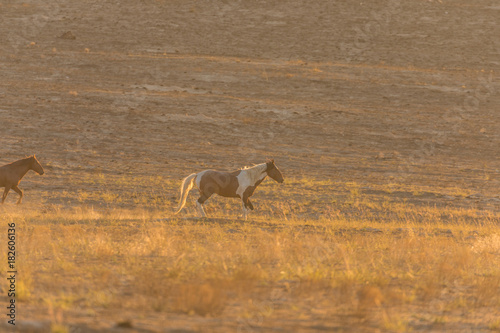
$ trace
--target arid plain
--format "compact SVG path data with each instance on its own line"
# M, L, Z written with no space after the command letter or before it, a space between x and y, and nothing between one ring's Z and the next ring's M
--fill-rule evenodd
M42 177L30 172L19 186L26 192L23 204L16 206L17 194L11 192L0 212L3 234L7 235L7 222L17 225L17 331L22 332L431 332L500 332L500 111L500 6L494 1L298 1L29 1L0 3L0 161L2 165L35 153L46 171ZM253 195L255 211L243 222L238 200L213 197L206 204L208 219L197 219L194 190L183 213L173 216L183 176L209 168L231 170L262 162L273 157L286 178L282 185L266 180ZM7 305L7 261L0 263L0 306ZM3 314L0 331L12 329ZM6 244L2 240L0 252L6 255Z

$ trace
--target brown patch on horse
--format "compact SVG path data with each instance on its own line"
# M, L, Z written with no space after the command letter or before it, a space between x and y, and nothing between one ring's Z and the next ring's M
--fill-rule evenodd
M241 170L239 170L232 172L222 172L213 170L209 170L204 173L201 177L199 191L204 195L208 197L215 193L221 196L226 197L239 197L236 192L239 185L237 177L240 174Z

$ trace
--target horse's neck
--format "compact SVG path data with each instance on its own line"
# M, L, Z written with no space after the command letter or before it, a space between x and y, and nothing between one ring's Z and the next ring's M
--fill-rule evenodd
M256 166L245 170L247 173L249 180L249 182L253 185L257 183L260 183L267 175L265 172L267 167L266 164L259 164L261 165L256 165Z
M16 165L18 167L14 169L16 170L16 172L20 178L24 177L24 176L31 168L32 164L30 160L29 159L25 159L18 162L20 163Z

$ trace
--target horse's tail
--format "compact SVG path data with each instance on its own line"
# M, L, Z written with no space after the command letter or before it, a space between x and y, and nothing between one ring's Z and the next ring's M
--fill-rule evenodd
M185 204L189 191L193 188L197 174L195 173L194 173L184 178L180 189L180 196L179 205L175 214L177 214L181 211Z

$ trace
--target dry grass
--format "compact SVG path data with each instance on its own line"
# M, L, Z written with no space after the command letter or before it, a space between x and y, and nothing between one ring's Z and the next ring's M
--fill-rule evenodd
M4 220L17 222L21 250L19 257L19 301L35 311L34 317L51 319L55 331L69 327L76 313L104 314L112 311L140 313L154 321L155 316L217 317L237 323L237 328L278 326L287 327L287 321L298 318L331 328L356 327L398 331L423 330L450 327L496 329L500 303L499 225L497 213L450 207L415 206L407 203L371 201L356 184L346 184L349 201L345 206L329 206L314 218L300 218L303 208L289 202L286 208L273 203L263 204L263 213L246 222L229 217L233 210L212 211L213 219L164 218L171 213L156 209L126 210L121 208L99 209L80 207L68 210L58 206L32 207L4 209ZM269 187L263 186L264 198Z

